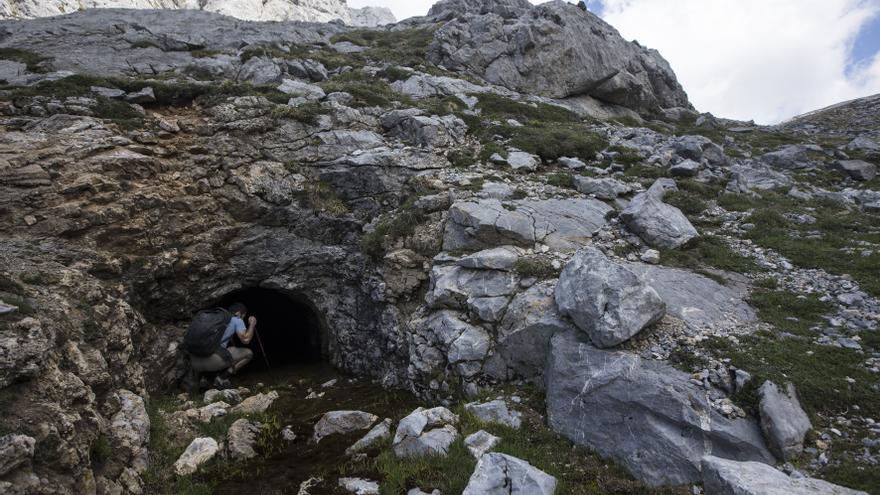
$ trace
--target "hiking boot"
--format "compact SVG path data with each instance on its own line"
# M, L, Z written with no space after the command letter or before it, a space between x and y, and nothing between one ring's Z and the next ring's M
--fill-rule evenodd
M222 390L229 389L233 388L230 380L229 379L227 374L223 373L216 376L213 384L215 389Z

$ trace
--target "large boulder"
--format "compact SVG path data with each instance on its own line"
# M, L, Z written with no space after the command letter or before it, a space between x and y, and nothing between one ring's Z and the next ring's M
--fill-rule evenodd
M567 333L553 336L545 378L548 423L551 427L577 444L589 448L622 464L638 479L651 485L682 484L700 482L700 460L710 454L725 458L773 463L775 459L766 448L759 427L749 419L728 419L709 405L705 389L692 383L688 375L663 362L643 360L634 354L599 350L578 340L576 335Z
M577 252L564 268L555 289L555 300L561 314L569 316L578 328L588 335L597 347L609 347L617 345L631 338L647 326L661 319L665 313L665 305L655 290L647 285L626 267L610 260L596 247L587 247Z
M705 492L712 495L868 495L867 493L846 488L819 479L804 477L791 477L769 465L757 462L740 462L707 455L702 461L702 479Z
M506 454L496 453L486 453L481 456L462 495L554 495L557 481L554 477L547 474L525 461Z
M653 247L664 249L674 249L682 246L697 238L699 234L683 213L677 208L661 201L666 192L676 189L675 182L670 179L658 179L648 190L635 196L628 206L621 212L620 217L629 229Z
M802 452L805 435L812 427L808 416L799 403L793 383L787 383L784 390L771 381L765 381L759 389L760 400L759 405L761 425L771 449L777 456L785 460L789 460Z
M586 244L596 230L608 223L606 218L614 209L599 200L577 198L573 199L519 200L502 202L496 199L473 200L456 202L450 208L444 234L443 249L448 250L492 248L503 245L515 245L532 248L535 243L543 243L557 250L572 250Z
M860 160L840 160L834 163L834 168L846 174L853 179L860 181L869 181L877 176L877 168L874 164Z
M459 417L444 407L437 407L429 409L419 407L399 422L392 444L393 451L398 457L405 458L421 457L433 455L446 455L451 445L458 437L458 432L453 425L458 423Z
M587 95L602 101L641 111L653 112L668 107L690 107L687 96L677 81L671 68L658 52L624 40L617 31L594 14L562 1L554 1L532 7L525 2L483 2L453 0L441 2L432 8L436 18L453 18L436 32L428 53L428 61L455 70L465 70L478 74L488 81L520 92L558 98Z

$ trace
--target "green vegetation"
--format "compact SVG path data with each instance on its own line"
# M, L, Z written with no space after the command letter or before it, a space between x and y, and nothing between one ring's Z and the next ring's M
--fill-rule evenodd
M747 273L757 271L758 267L752 259L743 256L735 252L720 238L710 235L703 235L694 242L691 246L679 249L661 251L661 263L665 265L688 268L715 279L720 280L717 276L705 270L705 267L740 273Z
M880 295L880 239L880 218L875 214L862 212L833 201L803 201L775 192L766 192L758 197L750 197L743 195L723 195L719 203L727 209L752 212L746 221L756 226L746 236L763 247L775 250L801 268L819 268L838 275L848 274L858 282L863 290L875 295ZM815 223L797 223L788 219L787 214L806 214L816 218Z
M222 53L221 51L205 49L194 49L190 51L190 55L195 58L211 58Z
M447 159L449 160L453 167L460 168L465 168L469 167L477 162L477 157L473 150L469 149L460 149L452 151L447 154Z
M93 468L103 465L113 454L112 449L105 435L99 433L99 436L91 442L89 450L89 457L92 463Z
M330 41L334 43L346 41L369 49L356 55L360 58L384 62L402 66L415 67L423 65L428 47L433 40L433 29L414 29L392 30L378 30L368 29L351 31L333 36Z
M14 48L0 48L0 59L5 60L10 60L25 64L28 71L35 73L42 73L47 72L50 70L44 63L52 59L41 56L33 52Z
M829 313L834 309L831 304L820 301L818 296L814 294L800 295L792 292L767 289L755 289L749 300L750 304L757 309L760 319L771 324L779 330L801 336L810 336L815 333L810 331L810 327L821 321L821 316Z
M574 189L573 175L568 172L559 171L548 175L546 178L547 184L562 188Z
M355 107L390 106L392 101L402 101L410 103L407 97L395 92L386 81L368 75L360 71L348 71L319 84L325 92L348 92L354 97L351 106Z
M307 207L317 211L323 211L335 216L343 215L349 212L348 208L342 200L337 196L335 191L330 184L320 182L310 182L307 186L302 198L304 205Z
M596 153L607 147L607 142L601 137L576 124L550 123L533 123L532 125L520 127L502 126L491 129L499 134L510 139L510 144L517 148L538 155L543 161L554 161L562 156L575 157L587 160L592 159Z
M607 150L618 154L614 159L614 161L623 165L629 168L634 166L641 162L642 159L636 151L631 148L618 145L609 147Z
M553 266L552 261L545 257L539 256L529 256L525 257L520 257L516 262L514 266L514 271L523 278L535 278L541 280L555 278L559 276L561 269Z
M381 260L390 246L399 239L411 236L414 232L416 227L425 221L424 214L412 207L415 199L411 198L395 211L388 214L378 222L374 230L363 236L361 243L362 250L375 261Z
M693 221L697 221L692 217L696 217L709 207L708 202L716 199L722 190L723 186L719 184L707 184L689 178L676 180L678 191L672 191L664 196L663 201L678 208Z
M285 105L280 105L274 108L272 114L276 118L283 118L295 120L310 125L316 125L320 116L329 113L329 110L323 107L317 102L309 102L293 107Z
M481 110L481 115L490 119L514 119L524 123L535 123L539 122L546 123L554 122L559 123L573 123L581 121L579 117L567 109L559 106L541 103L520 102L506 97L487 93L474 95L478 98L477 108Z

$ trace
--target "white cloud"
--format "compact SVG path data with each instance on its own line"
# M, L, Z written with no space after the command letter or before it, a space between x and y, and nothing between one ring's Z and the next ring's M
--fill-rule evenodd
M627 38L659 50L670 63L697 109L721 116L771 123L841 101L880 92L880 56L857 67L847 67L852 43L860 28L880 11L880 0L669 0L604 0L604 18Z

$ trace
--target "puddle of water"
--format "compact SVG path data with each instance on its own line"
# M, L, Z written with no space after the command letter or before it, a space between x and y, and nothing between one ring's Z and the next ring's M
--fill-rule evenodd
M296 494L302 482L312 477L324 477L324 483L309 492L314 495L346 493L336 486L341 467L348 459L344 451L367 432L366 430L347 435L334 435L325 438L317 445L310 442L315 424L325 412L337 410L360 410L397 421L420 405L414 396L403 391L387 390L365 379L343 375L325 363L313 364L300 364L246 373L238 377L234 384L255 390L255 385L260 382L278 391L280 396L268 412L276 414L281 426L290 425L297 436L295 442L287 443L279 438L276 442L283 444L280 451L242 463L245 475L236 479L226 479L217 486L215 493L222 495L258 494L267 495ZM310 388L325 393L323 397L305 400ZM335 378L338 383L324 390L320 385ZM358 473L362 476L376 480L376 473Z

